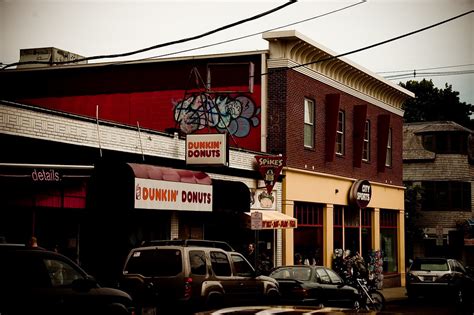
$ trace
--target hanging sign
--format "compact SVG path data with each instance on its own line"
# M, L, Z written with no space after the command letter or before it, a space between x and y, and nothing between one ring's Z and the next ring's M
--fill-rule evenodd
M357 180L352 186L350 192L350 202L357 205L358 207L362 208L366 208L369 203L371 199L372 194L371 185L369 181L365 180Z
M203 165L228 166L228 156L229 148L227 139L228 135L226 134L191 134L186 136L186 148L185 152L186 156L186 165Z
M275 183L286 161L286 158L282 156L255 156L259 170L263 178L268 194L272 195L271 194Z

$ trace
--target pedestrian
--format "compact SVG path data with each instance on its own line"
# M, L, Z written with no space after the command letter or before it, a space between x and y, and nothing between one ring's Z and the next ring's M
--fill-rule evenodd
M245 255L248 261L254 266L255 266L256 253L255 250L255 244L253 243L249 243L247 249L247 251Z

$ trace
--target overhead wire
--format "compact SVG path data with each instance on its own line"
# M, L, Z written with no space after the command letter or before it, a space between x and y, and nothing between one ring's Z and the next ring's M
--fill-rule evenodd
M270 10L264 12L248 18L232 23L226 25L204 33L199 35L194 36L178 40L171 41L166 43L159 44L129 52L107 55L103 55L80 58L70 61L60 61L56 62L42 61L33 61L19 62L8 64L1 69L3 70L13 66L23 65L30 64L62 64L75 63L85 61L110 58L124 57L160 48L190 41L205 37L210 35L224 30L262 17L270 14L280 10L288 6L297 2L297 0L289 0L286 3Z
M397 70L389 71L384 71L376 72L377 74L392 73L397 73L413 71L428 70L444 69L449 68L453 68L464 67L473 66L474 64L461 64L463 65L459 65L443 66L435 67L416 69Z
M453 17L431 25L397 36L374 44L353 50L344 53L310 62L289 67L281 70L300 68L298 67L305 67L309 65L323 62L339 58L356 53L376 47L382 45L419 33L438 26L449 22L474 12L474 9L460 14ZM260 75L266 75L269 73L263 73Z

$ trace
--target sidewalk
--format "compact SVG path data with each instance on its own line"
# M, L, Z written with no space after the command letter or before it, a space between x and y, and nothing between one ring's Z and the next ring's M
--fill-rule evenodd
M381 291L385 298L386 302L390 303L390 302L394 301L398 301L407 299L406 292L406 288L404 287L393 287L391 288L383 288Z

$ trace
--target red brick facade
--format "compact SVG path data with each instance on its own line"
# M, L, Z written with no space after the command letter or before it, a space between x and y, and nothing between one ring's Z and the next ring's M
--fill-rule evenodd
M281 153L287 156L287 166L302 169L353 178L362 178L372 181L396 185L402 185L402 117L389 112L381 108L318 81L293 70L272 69L269 76L268 151L272 153ZM332 161L327 161L325 153L327 133L326 110L327 94L340 94L339 109L345 112L345 152L343 156L336 155ZM370 161L361 163L361 167L355 167L353 161L354 148L353 143L354 107L358 105L367 105L367 119L371 122ZM378 152L378 122L380 115L389 115L389 121L392 132L392 166L379 171L377 166ZM315 104L315 149L308 149L304 147L304 98L312 99Z

